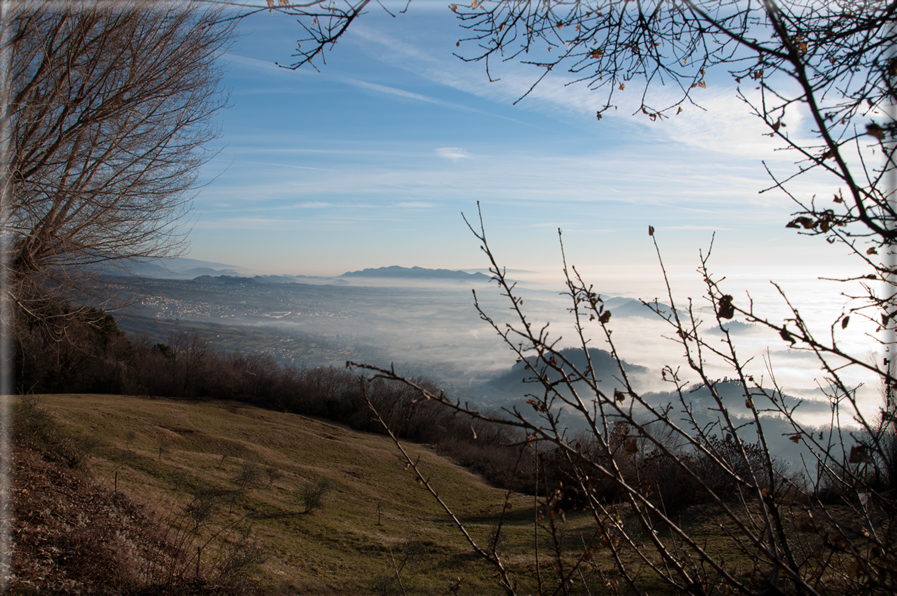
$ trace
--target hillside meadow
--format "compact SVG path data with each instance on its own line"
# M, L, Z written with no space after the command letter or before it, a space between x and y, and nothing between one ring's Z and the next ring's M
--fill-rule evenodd
M312 418L261 409L234 402L181 400L113 395L72 394L17 397L16 408L14 571L10 587L13 594L65 593L132 594L503 594L495 569L479 557L434 498L420 484L388 436L360 432ZM582 511L547 508L542 497L538 515L533 497L496 488L436 452L432 446L401 443L478 544L488 550L502 520L496 548L518 593L630 593L590 515ZM686 531L706 550L726 559L728 568L750 584L761 586L769 570L756 567L726 539L726 517L708 505L693 505L676 516ZM660 561L648 550L643 560L616 529L621 558L641 591L653 594L670 593L649 568ZM640 532L626 505L608 503L604 519L637 538ZM680 542L661 529L660 535L675 549ZM567 580L559 586L558 568ZM715 589L727 592L723 581Z
M119 396L77 394L29 396L30 408L46 411L87 460L73 474L85 473L109 493L125 493L168 531L176 543L190 544L177 574L196 574L194 549L208 542L200 558L199 574L264 593L446 593L452 585L460 593L489 593L498 590L492 569L477 557L433 497L417 484L388 436L361 433L306 417L269 411L234 403L185 401ZM488 544L505 503L506 494L424 446L409 444L406 448L478 542ZM508 499L500 552L521 577L532 576L533 497L511 494ZM244 566L221 575L222 559L239 543L248 547L237 557ZM324 487L321 506L306 513L306 488ZM588 520L569 520L574 535L588 531ZM201 504L210 502L210 514L199 523Z

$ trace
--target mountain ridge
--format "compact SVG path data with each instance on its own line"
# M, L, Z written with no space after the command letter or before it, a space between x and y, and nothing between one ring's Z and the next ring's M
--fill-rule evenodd
M367 268L360 271L351 271L341 274L338 278L355 277L364 277L418 279L453 279L467 281L488 281L492 278L479 272L469 273L460 270L434 269L424 268L415 266L408 268L394 265L376 268Z

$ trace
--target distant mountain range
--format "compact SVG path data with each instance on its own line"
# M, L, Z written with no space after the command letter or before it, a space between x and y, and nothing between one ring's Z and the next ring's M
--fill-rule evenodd
M416 267L407 268L399 266L388 266L390 267L370 268L359 271L347 272L338 277L343 278L365 277L370 278L419 279L430 279L451 280L487 282L492 278L481 273L467 273L463 271L442 269L431 269Z
M456 270L393 266L366 269L359 271L350 271L335 277L295 275L264 275L246 276L237 266L186 258L170 258L151 261L132 261L120 267L107 268L107 272L113 275L128 275L136 277L159 279L196 280L207 283L214 282L214 278L222 278L217 283L236 283L240 280L272 284L290 283L343 285L355 280L385 281L389 280L424 281L487 282L491 277L479 272L472 273Z
M117 263L115 267L109 266L101 267L105 272L114 275L127 275L147 278L188 280L203 276L240 276L239 267L230 265L187 258L166 258L149 261L137 260Z

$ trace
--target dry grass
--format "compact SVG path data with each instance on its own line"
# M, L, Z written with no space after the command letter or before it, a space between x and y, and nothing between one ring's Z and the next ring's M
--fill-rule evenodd
M470 549L429 495L415 483L386 437L357 432L301 416L273 412L231 403L197 402L101 395L44 395L38 401L72 436L91 439L93 453L89 462L93 478L110 491L117 487L153 512L159 521L176 523L183 532L186 516L182 514L199 488L214 489L222 496L214 514L192 537L197 545L225 525L251 523L251 542L263 548L266 558L254 575L268 593L389 592L397 588L391 559L407 560L401 574L406 590L418 592L443 592L462 576L462 593L495 589L491 569L470 554ZM470 525L474 535L483 541L490 535L497 512L501 510L504 493L421 445L408 446L433 478L442 495ZM520 556L531 533L531 501L515 495L511 505L520 511L508 528L520 541ZM320 509L305 515L302 491L309 483L327 482L331 487ZM263 471L261 481L239 487L246 461ZM206 553L201 557L211 565L216 553Z
M196 547L203 545L199 574L212 587L224 584L242 591L281 594L332 593L444 593L454 584L460 594L499 592L494 570L477 557L430 495L417 484L387 437L358 432L310 418L264 410L233 403L184 401L103 395L40 395L39 404L64 431L65 441L88 449L90 474L96 484L95 496L68 507L78 520L91 515L84 504L129 497L165 529L165 539L186 553L175 571L184 581L195 579ZM440 493L481 545L488 545L506 494L422 445L406 445ZM627 592L607 550L595 537L595 521L581 510L552 518L565 551L560 560L568 568L589 545L590 558L574 576L578 584L585 580L592 593L605 593L607 581ZM533 544L534 498L513 494L509 501L498 549L517 584L518 594L538 591ZM684 523L707 550L716 552L735 566L742 555L734 551L720 529L721 516L704 508L683 511ZM544 588L557 587L553 569L558 563L544 517L538 537ZM642 588L656 594L667 592L633 550L622 555ZM19 496L17 516L40 521L41 509L48 505ZM322 500L307 513L308 488L328 486ZM623 505L612 507L625 525L633 523ZM43 482L58 489L68 480L45 475ZM111 521L104 523L118 535L128 534ZM34 577L54 577L48 566ZM395 569L400 568L401 588L395 577ZM53 586L37 582L44 592ZM753 571L745 561L743 574Z

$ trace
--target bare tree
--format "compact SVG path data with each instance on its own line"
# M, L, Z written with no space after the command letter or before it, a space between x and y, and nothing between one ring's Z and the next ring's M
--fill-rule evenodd
M186 221L200 166L212 156L204 145L217 135L211 118L227 99L218 89L221 74L215 60L229 42L231 25L220 23L220 12L196 4L131 0L116 3L88 2L7 3L3 16L6 33L4 54L9 60L4 119L9 141L3 221L7 293L19 313L34 321L67 314L56 306L77 297L108 295L108 288L94 289L91 285L101 267L126 266L131 260L176 254L184 247Z
M229 10L222 16L222 22L234 22L259 13L276 13L296 17L301 32L293 56L294 62L282 67L294 70L306 65L316 68L314 61L319 58L321 63L326 62L325 51L332 48L355 21L363 15L371 0L266 0L262 1L226 0L198 0L212 5L224 7ZM378 2L380 7L392 14L383 4Z

